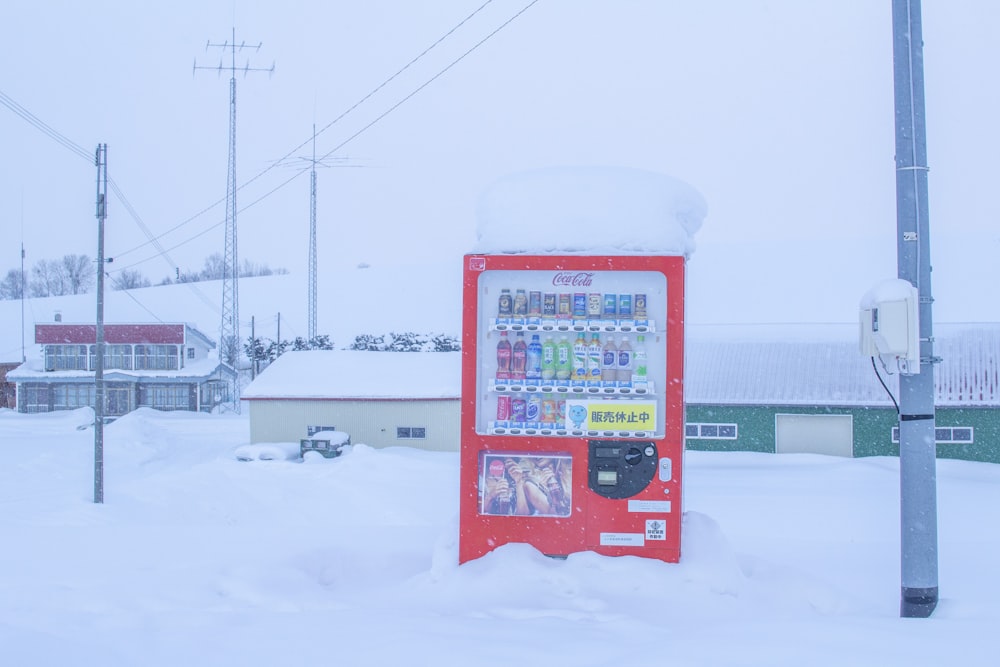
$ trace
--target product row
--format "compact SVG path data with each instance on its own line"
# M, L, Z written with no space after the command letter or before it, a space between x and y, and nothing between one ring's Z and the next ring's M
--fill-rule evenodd
M496 419L489 422L491 431L506 430L536 432L557 435L591 433L651 433L657 429L657 402L650 400L601 400L568 398L555 394L534 394L523 396L497 395Z
M579 325L587 321L592 327L607 326L648 327L647 297L645 293L622 293L547 292L517 289L512 293L509 288L503 288L499 297L495 324L499 327L510 325L554 326L555 322L572 322Z
M531 334L530 342L522 331L515 332L513 343L507 331L501 331L496 348L497 363L494 386L499 387L514 384L535 387L546 385L561 387L617 388L622 387L639 389L646 388L649 384L645 335L638 335L633 345L626 335L616 337L593 332L588 337L582 332L578 332L574 340L568 335L551 335Z

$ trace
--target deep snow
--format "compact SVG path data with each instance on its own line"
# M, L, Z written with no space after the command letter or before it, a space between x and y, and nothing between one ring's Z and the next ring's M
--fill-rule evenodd
M818 456L688 452L685 466L686 509L680 564L578 553L563 561L546 558L526 545L508 545L460 568L457 564L458 454L353 445L341 458L240 462L234 452L249 441L247 417L136 411L109 425L105 432L105 504L93 504L93 412L87 410L31 416L0 409L0 438L5 464L0 469L0 640L6 665L505 665L838 665L995 664L994 634L999 622L1000 581L995 575L1000 466L938 460L941 602L930 619L898 619L899 576L898 461L892 458L844 459Z

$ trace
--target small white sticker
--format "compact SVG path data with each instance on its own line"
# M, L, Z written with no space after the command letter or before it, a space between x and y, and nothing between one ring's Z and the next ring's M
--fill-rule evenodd
M666 539L665 531L666 527L666 522L661 519L652 519L646 521L645 539L652 541L662 541Z
M663 513L671 513L671 501L634 500L628 500L628 512Z
M642 547L645 543L643 534L639 533L600 533L600 546L633 546Z

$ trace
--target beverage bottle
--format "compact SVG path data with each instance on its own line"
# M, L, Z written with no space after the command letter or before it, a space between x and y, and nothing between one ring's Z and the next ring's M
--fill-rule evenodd
M509 288L502 288L498 301L498 319L503 320L509 320L512 314L513 306L513 299Z
M643 335L638 335L637 342L633 354L633 361L632 382L634 387L646 387L648 380L647 354Z
M543 382L555 380L556 370L556 343L553 337L548 336L541 347L541 378Z
M510 371L512 352L512 347L507 337L507 331L500 331L500 340L497 345L497 363L496 380L505 382L510 379Z
M619 386L631 386L633 364L632 353L632 349L627 338L623 337L620 342L618 347L617 368L617 378Z
M545 394L542 398L540 420L543 425L554 426L557 416L557 403L552 394Z
M588 345L585 339L583 332L580 332L573 344L572 377L574 383L585 383L587 378L587 371Z
M597 333L593 333L587 349L587 380L588 384L599 385L602 378L602 364L603 350Z
M513 381L524 381L526 377L527 349L527 345L525 341L523 332L518 331L512 348L510 378Z
M617 348L614 343L613 337L609 335L602 349L601 376L603 386L615 386L617 378Z
M538 384L542 378L542 364L543 350L538 334L533 334L530 342L527 346L527 351L525 377L529 384Z
M515 318L522 319L526 317L528 313L528 298L525 289L517 289L513 299L512 312Z
M570 379L573 367L573 359L572 345L570 342L568 336L563 336L556 345L556 379L562 381Z

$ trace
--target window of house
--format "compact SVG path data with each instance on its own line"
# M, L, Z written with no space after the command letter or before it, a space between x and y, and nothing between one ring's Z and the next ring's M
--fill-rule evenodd
M737 439L738 428L736 423L688 423L685 427L685 437L691 439L716 439L733 440Z
M135 345L135 370L178 370L178 349L176 345Z
M191 360L195 359L195 348L191 347L190 347L188 348L187 349L187 360Z
M74 384L58 384L53 386L51 390L52 400L54 409L73 409L83 407L94 407L96 404L96 388L94 384L72 383Z
M397 439L426 439L426 427L397 427Z
M50 407L49 401L50 395L49 385L41 384L26 384L22 386L20 399L21 411L27 413L31 413L50 412Z
M131 370L132 366L132 346L115 344L111 345L105 344L104 349L104 369L116 369ZM90 366L91 370L96 370L96 345L90 345Z
M140 405L161 410L186 410L190 408L190 389L187 384L180 385L146 385L140 388Z
M78 370L88 370L88 350L86 345L46 345L45 350L45 371Z
M936 444L972 444L974 441L974 436L973 427L935 427L935 440ZM892 442L898 444L900 440L899 426L892 428L891 434Z

